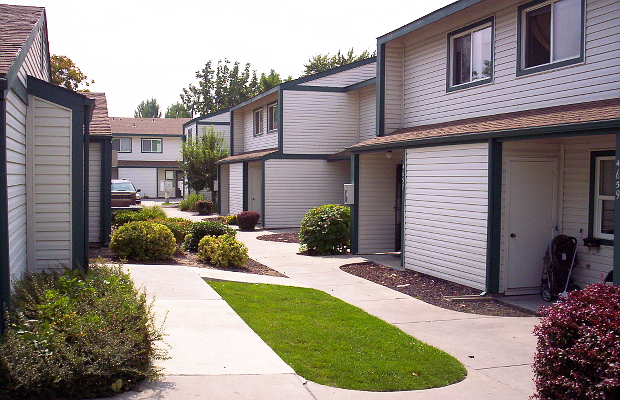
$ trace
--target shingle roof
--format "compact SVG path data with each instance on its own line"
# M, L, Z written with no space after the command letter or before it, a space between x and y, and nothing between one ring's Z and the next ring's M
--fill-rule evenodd
M223 159L217 162L217 164L222 164L235 163L244 161L257 160L269 155L278 151L278 149L270 149L266 150L261 150L249 152L231 156Z
M89 98L95 100L95 104L92 119L90 123L89 130L90 134L101 135L110 135L111 131L110 120L108 114L107 101L105 93L87 92L82 93Z
M22 6L16 5L0 4L0 77L5 76L24 45L26 40L46 10L40 7Z
M424 139L448 137L455 135L462 135L514 131L532 128L542 128L593 122L620 120L620 98L612 99L530 110L466 119L437 124L401 129L384 136L378 137L356 144L349 149L354 150L360 150L366 147L375 147L385 145L404 145L408 142Z
M147 135L151 134L164 135L175 135L179 136L183 134L183 125L191 119L189 118L127 118L111 117L110 119L112 134L124 134Z

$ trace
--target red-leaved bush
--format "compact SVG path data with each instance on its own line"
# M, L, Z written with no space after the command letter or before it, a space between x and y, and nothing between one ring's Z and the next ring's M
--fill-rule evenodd
M535 398L546 400L603 399L607 400L620 399L620 287L609 286L601 283L588 286L582 290L570 292L567 299L558 302L552 306L541 308L543 319L540 325L535 328L534 333L538 338L537 349L533 366L537 391Z
M243 211L237 215L237 223L240 230L250 230L248 231L254 230L256 225L260 218L260 213L253 211Z

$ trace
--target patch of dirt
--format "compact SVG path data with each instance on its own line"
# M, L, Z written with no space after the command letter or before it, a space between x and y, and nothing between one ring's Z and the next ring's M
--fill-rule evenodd
M290 243L299 243L299 237L297 232L291 232L289 233L282 233L263 235L257 237L257 239L267 241L281 242Z
M286 277L286 276L253 259L249 259L245 268L224 267L220 267L209 264L199 260L196 254L189 252L178 251L174 255L172 260L159 261L137 262L141 264L166 265L182 265L194 267L207 268L228 271L280 277ZM113 263L128 262L127 260L123 260L107 247L97 249L89 249L89 258L94 260L100 257L107 263Z
M493 316L528 317L535 316L535 313L505 304L496 300L480 301L456 302L447 300L443 296L457 296L478 295L481 291L469 287L410 270L400 271L372 262L349 264L341 266L342 270L351 274L382 285L433 305L447 309L469 313Z

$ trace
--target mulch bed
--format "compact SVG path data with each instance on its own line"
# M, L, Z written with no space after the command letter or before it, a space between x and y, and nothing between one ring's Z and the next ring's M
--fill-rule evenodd
M184 265L194 267L207 268L228 271L280 277L286 277L286 276L253 259L249 259L245 268L223 267L216 266L200 261L195 253L178 251L173 257L173 260L141 262L136 262L142 264L165 265ZM113 263L128 262L127 260L123 260L119 257L107 247L99 249L89 249L89 257L94 260L100 257L107 263Z
M282 233L263 235L257 237L257 239L267 241L281 242L290 243L299 243L299 237L297 232L292 232L290 233Z
M493 316L530 317L536 315L535 313L505 304L495 300L468 302L457 302L449 301L443 296L457 296L478 295L481 291L468 287L424 274L409 270L399 271L371 262L363 262L365 263L348 264L341 267L343 271L390 288L433 305L447 309L463 312Z

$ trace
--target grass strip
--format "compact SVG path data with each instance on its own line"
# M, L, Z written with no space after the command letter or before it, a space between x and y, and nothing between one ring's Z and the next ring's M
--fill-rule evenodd
M466 376L466 368L453 357L416 339L397 328L349 304L318 290L275 285L214 281L207 281L266 343L301 376L316 383L340 388L370 391L398 391L423 389L446 386L463 380Z

